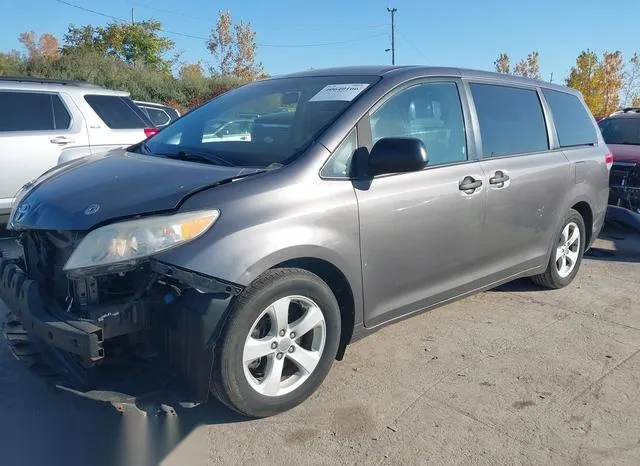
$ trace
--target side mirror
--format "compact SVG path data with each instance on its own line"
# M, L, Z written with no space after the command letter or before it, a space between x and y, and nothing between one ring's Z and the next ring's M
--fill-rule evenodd
M418 171L424 169L427 165L428 161L426 148L424 144L420 139L414 138L384 138L377 141L374 145L369 156L369 164L372 175Z

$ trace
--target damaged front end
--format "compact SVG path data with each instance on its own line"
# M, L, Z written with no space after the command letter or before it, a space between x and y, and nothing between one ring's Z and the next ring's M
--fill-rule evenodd
M640 162L630 161L616 161L612 166L610 174L610 179L609 204L607 212L607 220L624 224L637 230L640 231Z
M25 255L20 259L0 258L0 297L10 309L10 324L22 327L13 334L20 343L27 337L36 341L47 363L64 375L74 390L94 390L114 383L107 374L118 373L126 379L134 366L154 367L185 382L185 388L193 400L203 401L207 399L214 346L223 324L227 309L241 289L237 286L149 258L109 267L65 270L65 266L85 236L78 231L25 230L18 235Z

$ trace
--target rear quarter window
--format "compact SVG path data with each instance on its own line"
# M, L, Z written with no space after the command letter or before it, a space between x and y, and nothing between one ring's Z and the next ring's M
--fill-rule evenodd
M152 126L154 125L130 99L125 97L104 95L85 95L85 100L109 128L114 129L140 129Z
M549 150L547 130L541 104L536 90L489 84L469 83L479 122L482 143L483 157L494 157L539 152Z
M546 101L551 109L559 141L561 147L568 147L584 145L592 145L597 143L597 137L596 130L587 110L578 97L569 93L547 89L543 89L542 92Z

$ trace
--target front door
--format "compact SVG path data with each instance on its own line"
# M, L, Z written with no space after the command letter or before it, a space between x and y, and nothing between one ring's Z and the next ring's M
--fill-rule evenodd
M486 188L483 183L484 176L480 164L468 159L465 125L459 93L459 81L429 80L398 91L370 113L371 144L384 137L416 137L422 139L426 146L429 160L427 168L418 172L378 176L366 183L356 183L356 194L359 206L363 279L365 302L365 326L370 327L422 309L457 295L472 287L480 265L475 259L480 253Z

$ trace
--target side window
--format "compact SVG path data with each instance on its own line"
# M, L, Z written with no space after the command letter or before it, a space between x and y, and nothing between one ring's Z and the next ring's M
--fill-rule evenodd
M592 145L597 143L597 137L594 125L585 107L578 97L572 94L543 88L542 92L551 109L559 141L561 147L567 147L583 145Z
M59 95L51 95L51 103L52 109L55 128L56 130L67 129L70 127L71 121L71 117L67 109L64 105Z
M323 167L320 173L321 177L326 178L348 178L350 175L351 164L353 155L357 147L357 137L355 128L354 127L347 137L334 152Z
M140 107L147 115L154 124L154 125L159 126L167 125L171 119L167 113L164 110L150 107Z
M385 137L410 137L422 139L427 149L428 161L429 166L467 161L467 153L464 122L460 98L456 84L452 82L435 82L420 84L403 90L388 100L370 116L370 120L373 142Z
M16 92L0 92L0 109L5 110L0 112L0 131L4 132L17 131L53 131L55 128L50 94L42 93Z
M128 98L112 95L85 95L85 100L109 128L114 129L141 129L150 126L151 123L143 112Z
M470 83L470 87L479 122L484 157L494 157L544 151L549 149L547 132L541 104L536 91L531 89L474 83Z

